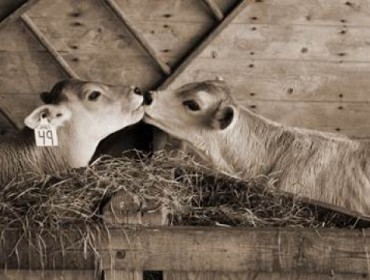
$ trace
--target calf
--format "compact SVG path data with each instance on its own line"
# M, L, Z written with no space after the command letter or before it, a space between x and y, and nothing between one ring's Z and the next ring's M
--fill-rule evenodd
M204 159L211 163L218 169L243 179L248 179L261 175L268 175L277 179L277 187L284 191L296 194L326 204L332 205L353 214L370 216L370 147L368 143L350 139L345 136L289 127L266 119L237 104L232 98L228 86L222 81L216 80L188 84L175 90L167 90L151 92L146 101L144 121L160 128L170 134L186 142Z
M4 184L19 174L25 172L48 173L64 169L86 166L93 155L98 143L108 135L120 129L138 122L142 119L144 113L142 105L143 98L137 87L115 87L97 83L71 79L59 82L53 87L50 93L43 93L41 97L46 104L35 109L25 120L26 127L12 138L0 142L0 183ZM46 119L56 130L60 145L53 147L36 147L34 137L34 129L40 125L41 119Z

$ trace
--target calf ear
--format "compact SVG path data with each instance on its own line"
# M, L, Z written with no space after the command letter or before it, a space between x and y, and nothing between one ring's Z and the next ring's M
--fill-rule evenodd
M212 126L214 129L223 130L230 126L230 125L233 121L235 117L235 111L234 107L230 106L223 106L218 110L214 116L213 123L212 121Z
M46 118L50 124L56 127L63 126L64 122L70 119L71 114L68 109L62 106L58 105L44 105L35 109L29 116L25 118L24 123L28 128L34 129L39 126L42 118Z

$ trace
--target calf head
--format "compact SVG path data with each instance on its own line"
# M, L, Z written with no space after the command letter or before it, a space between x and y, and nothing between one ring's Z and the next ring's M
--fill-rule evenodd
M156 126L173 135L181 139L192 141L193 136L198 135L198 136L208 132L215 133L222 133L232 126L236 114L234 102L230 95L230 91L224 81L218 79L187 84L177 89L173 90L154 91L150 92L144 107L145 112L144 121Z
M143 97L140 93L139 89L135 87L115 86L110 86L100 83L82 81L73 79L57 82L50 92L40 94L41 98L46 104L39 107L32 112L25 120L25 125L33 130L39 125L42 118L46 118L50 124L56 128L60 142L60 147L67 155L72 167L83 166L87 164L100 140L112 133L125 127L138 122L142 119L144 112L142 106Z

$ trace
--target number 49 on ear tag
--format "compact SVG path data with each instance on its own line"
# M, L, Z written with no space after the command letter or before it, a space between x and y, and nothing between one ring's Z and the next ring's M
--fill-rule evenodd
M35 136L36 146L42 147L53 146L58 146L58 139L56 129L50 124L46 118L41 118L41 121L38 127L34 129Z

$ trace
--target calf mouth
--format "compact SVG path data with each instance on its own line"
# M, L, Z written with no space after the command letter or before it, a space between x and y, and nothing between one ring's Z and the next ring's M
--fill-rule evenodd
M143 93L143 105L148 106L150 106L153 101L152 95L150 91L147 91Z

